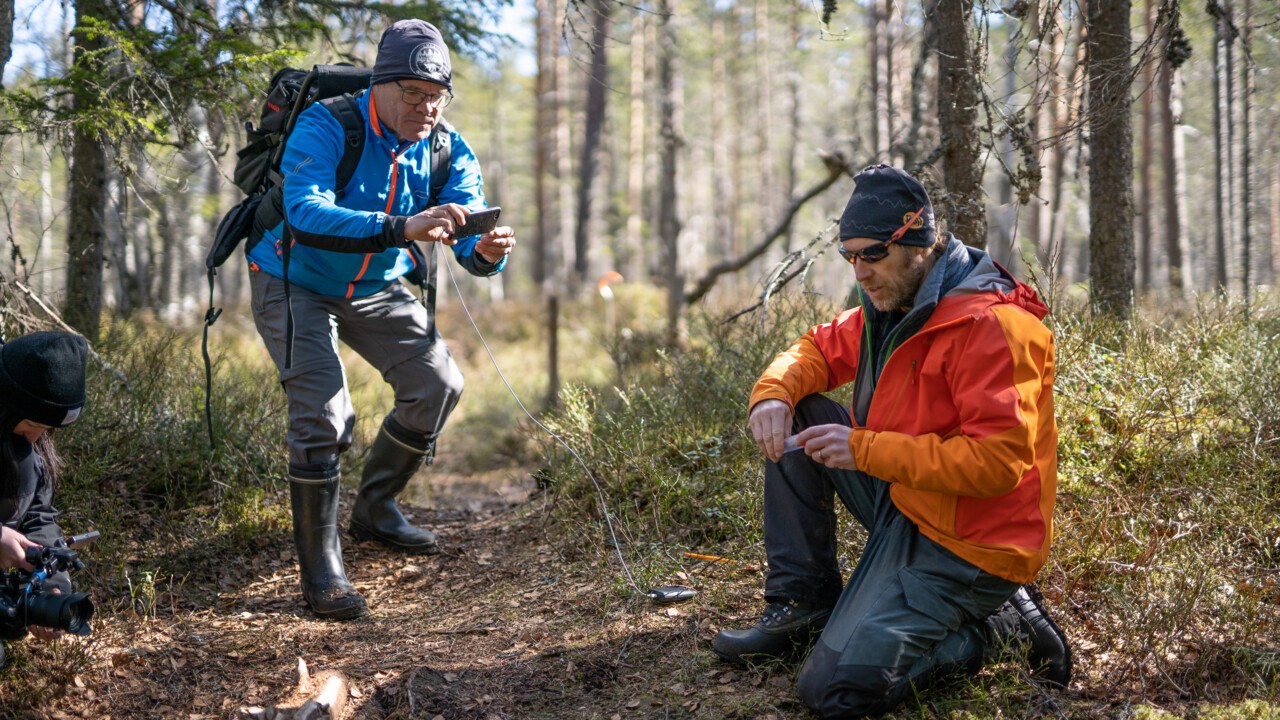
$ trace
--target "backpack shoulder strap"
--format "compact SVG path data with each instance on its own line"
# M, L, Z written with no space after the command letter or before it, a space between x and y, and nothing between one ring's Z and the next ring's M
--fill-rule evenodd
M428 206L438 205L438 199L451 173L452 137L453 128L447 121L442 118L432 134L431 143L431 159L430 194Z
M336 171L335 192L340 194L353 177L361 157L365 140L365 122L356 98L349 94L344 94L339 96L324 99L321 102L342 126L344 135L344 153Z

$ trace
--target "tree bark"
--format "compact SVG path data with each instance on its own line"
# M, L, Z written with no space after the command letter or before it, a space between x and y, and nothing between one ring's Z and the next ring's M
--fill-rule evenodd
M1215 221L1214 236L1214 283L1218 293L1225 295L1229 281L1227 265L1228 261L1227 233L1231 223L1230 215L1231 199L1231 145L1229 140L1231 111L1230 94L1231 75L1228 69L1230 40L1224 10L1215 2L1210 2L1210 10L1214 17L1213 87L1215 160L1214 167L1215 195L1214 204Z
M980 95L977 84L982 76L973 39L973 0L941 0L936 12L939 73L938 106L939 124L944 146L942 166L947 191L948 229L964 242L974 247L983 248L987 246L987 226L982 188L981 141L977 124Z
M1154 211L1153 186L1155 117L1154 98L1154 74L1155 58L1144 55L1142 68L1141 147L1138 172L1140 187L1139 206L1137 212L1139 222L1138 243L1138 288L1144 292L1149 291L1152 285L1153 263L1152 253L1154 248L1152 215ZM1145 0L1144 11L1144 31L1149 39L1155 31L1154 16L1155 9L1154 0Z
M103 279L104 217L106 182L106 144L88 122L76 123L72 133L72 154L70 166L66 291L62 313L65 321L93 342L98 339L102 304ZM83 29L88 18L107 18L107 9L100 0L80 0L76 5L76 26L73 32L76 62L91 65L89 77L101 77L100 66L97 57L106 49L106 41L101 35L90 35ZM79 85L73 92L74 111L83 118L97 108L96 89Z
M1186 194L1184 139L1181 126L1182 118L1181 85L1180 73L1167 57L1169 44L1165 43L1165 57L1161 60L1158 81L1159 91L1160 125L1162 136L1162 154L1164 239L1170 295L1175 298L1183 298L1192 287L1192 280L1185 234L1183 210Z
M1251 108L1254 85L1254 63L1251 57L1251 35L1252 13L1251 0L1244 0L1241 24L1240 99L1240 113L1241 119L1238 135L1238 143L1240 147L1240 240L1241 244L1240 253L1242 295L1247 307L1250 300L1254 279L1251 271L1253 266L1252 257L1253 246L1251 205L1252 201Z
M1132 80L1129 56L1131 52L1130 0L1090 0L1088 8L1088 88L1090 147L1089 170L1090 222L1089 245L1090 256L1091 304L1095 312L1126 318L1132 313L1135 269L1133 225L1134 213L1132 190L1133 156L1129 92Z
M596 175L599 167L599 156L607 106L608 70L607 41L610 30L613 0L594 0L589 12L592 28L592 56L587 91L587 100L583 142L581 149L577 195L577 209L574 236L574 286L579 287L585 286L589 267L589 240Z
M637 12L633 17L630 44L630 119L627 161L627 192L628 204L625 248L620 264L623 275L628 278L639 279L642 266L641 261L645 255L642 231L645 165L646 89L645 85L646 49L645 35L647 30L646 14Z
M661 18L658 41L658 75L660 114L661 160L658 228L663 247L662 262L663 276L667 290L667 328L665 342L668 347L677 347L682 343L684 336L683 321L683 276L680 271L679 238L681 227L677 208L678 158L682 141L680 125L680 99L677 84L677 42L673 18L676 0L661 0L659 14Z
M0 0L0 90L3 90L3 77L6 66L12 55L12 47L15 0Z
M535 284L544 288L553 274L553 247L557 231L555 226L558 185L555 177L554 144L547 139L555 137L556 78L554 57L558 43L556 0L536 0L536 52L537 72L535 80L535 125L533 166L536 227L534 235L532 271Z

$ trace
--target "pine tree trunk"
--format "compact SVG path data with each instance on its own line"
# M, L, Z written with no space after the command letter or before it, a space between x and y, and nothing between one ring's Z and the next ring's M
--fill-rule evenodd
M534 239L532 270L535 283L545 289L553 275L553 247L557 231L555 226L558 183L555 177L554 144L549 140L555 136L556 75L554 57L558 44L556 0L536 0L536 53L537 71L535 85L534 185L534 196L536 224Z
M1153 192L1153 166L1155 113L1154 104L1154 58L1144 57L1142 70L1141 141L1141 151L1139 163L1140 203L1137 212L1139 221L1138 244L1138 286L1141 292L1148 292L1152 287L1153 260L1152 256L1154 245L1152 215L1154 211ZM1145 0L1144 31L1149 39L1154 32L1154 0Z
M0 90L4 90L2 80L6 66L12 55L13 26L15 14L15 0L0 0Z
M62 314L65 321L94 342L98 338L102 305L105 189L106 185L106 143L89 125L82 123L73 127L68 200L69 212L67 251L66 291ZM100 77L102 73L94 70L99 64L96 59L106 48L106 40L99 35L86 33L84 29L87 18L108 18L107 9L100 0L80 0L76 5L76 26L73 32L76 62L89 65L89 77ZM74 110L79 114L92 113L96 107L95 90L81 86L73 91Z
M628 209L627 213L625 250L620 260L620 266L625 277L637 280L641 278L642 261L645 256L642 232L645 166L646 99L645 74L647 52L645 36L647 31L647 15L637 12L633 17L632 26L629 88L630 108L630 126L628 143L627 186Z
M1251 35L1252 13L1251 0L1244 0L1243 11L1240 25L1242 49L1240 67L1240 122L1238 134L1238 144L1240 148L1240 235L1241 248L1239 253L1241 268L1242 295L1248 305L1254 285L1252 253L1253 249L1251 202L1252 198L1251 183L1252 179L1251 130L1252 97L1254 90L1254 63L1251 57Z
M977 85L980 75L973 39L973 0L941 0L937 11L939 80L938 99L939 126L944 146L942 165L948 197L947 228L965 243L983 249L987 243L987 227L982 187L981 142L977 124L980 95Z
M1089 237L1091 302L1094 311L1118 317L1127 317L1132 313L1135 269L1133 226L1134 212L1132 189L1133 157L1130 106L1130 55L1131 51L1130 0L1090 0L1088 8L1088 93L1090 145L1089 169L1090 227Z
M1231 161L1228 125L1230 121L1230 75L1227 70L1229 41L1225 20L1221 13L1221 7L1213 3L1219 10L1214 15L1215 39L1213 56L1214 70L1212 83L1214 108L1214 144L1215 152L1214 175L1215 187L1214 210L1215 214L1214 243L1214 284L1219 294L1226 294L1229 282L1227 266L1228 254L1226 237L1230 223L1230 202L1231 184L1229 166Z
M574 234L574 287L579 288L585 285L589 267L589 238L592 218L593 196L595 189L607 103L606 91L609 85L606 43L609 38L613 0L594 0L594 7L588 12L592 25L592 56L587 91L587 101L583 141L581 149L577 195L577 210Z
M678 159L682 139L680 135L680 89L677 85L677 43L673 18L676 0L661 0L659 16L661 20L658 42L658 81L659 85L661 156L659 211L659 234L663 247L663 274L667 289L667 321L666 344L670 347L677 347L683 341L683 276L680 272L679 237L681 230L677 205Z

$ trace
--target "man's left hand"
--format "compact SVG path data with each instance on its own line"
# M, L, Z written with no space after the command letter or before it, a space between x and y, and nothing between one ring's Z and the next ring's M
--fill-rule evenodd
M475 246L475 251L489 263L495 264L511 253L515 246L516 242L513 228L506 226L501 226L488 233L481 235Z
M817 462L828 467L850 470L857 470L852 454L849 442L853 428L839 424L816 425L805 429L796 435L796 439L807 454Z

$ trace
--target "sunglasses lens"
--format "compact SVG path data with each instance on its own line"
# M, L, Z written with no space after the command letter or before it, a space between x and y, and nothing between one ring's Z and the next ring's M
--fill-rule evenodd
M862 251L861 255L861 259L866 262L873 263L877 262L887 257L890 247L886 244L880 244L868 248Z
M861 261L867 263L876 263L888 256L889 252L889 247L888 243L883 243L868 247L860 251L851 251L841 246L837 248L840 255L848 262L852 264L856 261Z

